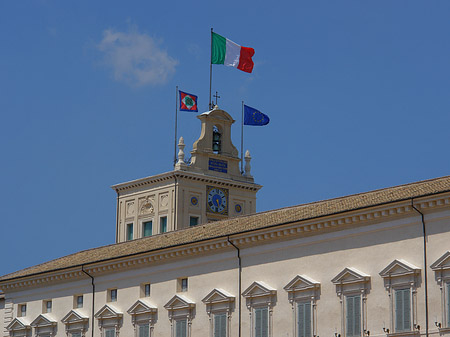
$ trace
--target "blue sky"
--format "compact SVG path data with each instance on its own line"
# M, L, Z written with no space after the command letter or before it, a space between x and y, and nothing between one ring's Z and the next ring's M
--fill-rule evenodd
M252 154L252 172L257 183L265 185L258 195L257 210L261 211L346 195L450 174L449 137L450 111L449 93L450 85L450 2L442 0L312 1L232 1L227 3L211 1L40 1L0 1L0 141L1 275L81 250L115 242L115 194L110 185L171 170L173 157L175 87L199 96L200 111L206 111L208 105L210 29L238 43L255 49L255 66L252 75L224 66L214 66L213 91L219 91L219 105L237 120L231 136L239 149L241 100L271 116L268 127L245 127L245 146ZM189 152L201 129L193 113L181 113L179 120L179 135L184 137Z

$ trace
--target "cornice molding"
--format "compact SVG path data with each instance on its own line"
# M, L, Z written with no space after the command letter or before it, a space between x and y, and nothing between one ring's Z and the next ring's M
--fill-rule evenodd
M386 205L321 217L316 219L305 220L288 224L282 224L266 228L260 228L246 232L234 234L202 242L194 242L170 248L165 248L152 252L145 252L130 256L118 257L107 261L90 263L82 266L88 274L95 275L127 270L155 263L207 253L231 248L228 238L235 245L243 247L261 244L267 242L305 236L317 235L337 230L345 229L351 226L362 226L383 221L394 220L402 216L416 216L417 214L411 206L411 200ZM53 271L0 282L0 289L4 291L15 291L25 287L36 287L54 283L87 278L81 269L81 264L64 270ZM450 199L448 195L431 198L415 199L415 207L428 212L450 205Z

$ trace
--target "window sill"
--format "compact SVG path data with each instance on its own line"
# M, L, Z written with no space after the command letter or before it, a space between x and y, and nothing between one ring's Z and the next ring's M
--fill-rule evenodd
M418 330L414 331L404 331L392 333L387 334L388 337L392 337L409 336L418 336L420 335L420 331L416 331Z
M440 334L445 333L446 333L450 332L450 327L442 327L444 328L439 328L439 332Z

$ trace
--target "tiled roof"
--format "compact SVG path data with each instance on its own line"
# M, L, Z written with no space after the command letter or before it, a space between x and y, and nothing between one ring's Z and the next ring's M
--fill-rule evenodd
M423 181L327 200L248 215L210 223L199 226L126 242L95 248L79 252L31 267L0 277L0 281L69 268L91 263L123 257L130 255L142 253L226 236L304 220L316 218L398 201L446 192L450 192L450 176Z

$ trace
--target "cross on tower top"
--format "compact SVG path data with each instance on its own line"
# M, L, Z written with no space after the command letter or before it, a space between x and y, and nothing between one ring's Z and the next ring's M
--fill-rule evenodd
M220 97L218 94L217 90L215 94L215 95L212 96L216 98L215 106L216 105L218 105L218 100Z

